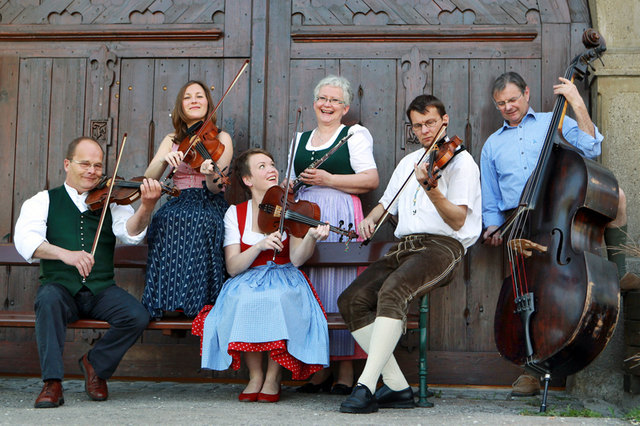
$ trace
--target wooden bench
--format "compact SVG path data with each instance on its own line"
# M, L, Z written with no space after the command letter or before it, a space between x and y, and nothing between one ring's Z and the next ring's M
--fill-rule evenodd
M358 266L366 266L383 256L394 243L386 242L373 242L367 246L361 248L359 243L351 243L346 252L344 243L319 243L312 257L306 262L305 266L329 266L333 267ZM427 360L426 355L428 322L428 295L425 295L420 302L419 315L409 315L407 322L407 330L419 329L420 338L419 351L419 406L432 407L432 403L427 400L428 388L426 380L427 374ZM147 245L137 246L117 246L115 251L114 264L116 268L127 268L142 269L146 268L147 254ZM147 328L151 330L160 330L167 335L180 331L184 332L191 329L191 320L183 317L165 317L160 320L150 322ZM5 310L0 312L0 327L35 327L35 312L22 312ZM38 266L39 262L28 263L17 253L14 244L0 244L0 266ZM109 329L109 324L103 321L91 319L81 319L67 325L68 328L89 329ZM327 313L328 329L346 329L346 325L339 313Z

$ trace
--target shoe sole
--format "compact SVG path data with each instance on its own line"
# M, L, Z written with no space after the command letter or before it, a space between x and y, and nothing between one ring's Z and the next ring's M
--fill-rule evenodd
M44 402L36 403L34 406L34 408L56 408L64 404L64 400L65 399L61 398L58 404L51 402Z
M359 414L366 414L373 413L378 411L378 406L377 404L373 406L366 408L345 407L341 406L340 408L340 412L344 413Z
M410 401L406 400L408 401L402 401L386 403L382 403L378 402L378 407L381 408L395 408L404 409L415 408L416 406L414 401Z
M85 392L90 398L91 399L95 401L104 401L108 399L108 395L107 397L101 397L103 398L96 397L90 394L87 388L88 375L84 366L82 362L82 357L78 362L81 370L83 374L85 383Z
M516 392L511 392L511 396L514 397L527 397L540 395L540 391L535 391L533 392L524 393Z

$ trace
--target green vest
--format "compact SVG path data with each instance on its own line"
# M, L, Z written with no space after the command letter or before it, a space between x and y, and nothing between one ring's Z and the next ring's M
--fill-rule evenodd
M307 151L306 146L312 132L304 132L301 136L294 161L294 169L297 177L313 162L323 156L343 138L347 135L350 126L345 126L339 134L333 144L324 150L314 151ZM322 169L332 174L355 174L355 171L351 168L348 143L345 143L328 159L317 168Z
M72 251L83 250L90 253L100 218L101 211L80 213L78 209L69 196L63 185L48 191L50 200L48 212L46 238L49 243ZM95 295L114 284L114 252L116 239L112 231L112 216L109 208L105 218L95 255L95 263L84 284L76 267L67 265L59 260L40 259L40 280L42 284L54 282L61 284L74 296L85 284Z

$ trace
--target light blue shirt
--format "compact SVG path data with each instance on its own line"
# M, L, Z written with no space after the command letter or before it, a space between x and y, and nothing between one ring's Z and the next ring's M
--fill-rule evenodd
M506 123L489 137L483 147L481 157L482 216L485 228L492 225L499 226L505 221L504 211L517 207L524 187L529 177L536 166L553 113L536 113L530 108L520 124L514 127L510 126ZM600 154L603 137L594 124L595 138L579 129L576 121L566 115L562 127L564 139L581 150L586 158L594 158Z

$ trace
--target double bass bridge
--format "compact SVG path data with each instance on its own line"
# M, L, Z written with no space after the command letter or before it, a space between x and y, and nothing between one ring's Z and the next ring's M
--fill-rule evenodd
M545 253L547 251L547 247L533 242L529 240L525 239L513 239L508 241L509 248L518 254L522 255L525 257L529 257L533 254L533 250L541 253Z

